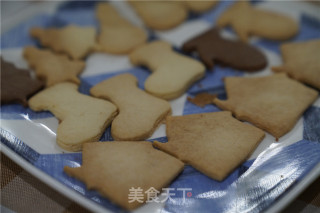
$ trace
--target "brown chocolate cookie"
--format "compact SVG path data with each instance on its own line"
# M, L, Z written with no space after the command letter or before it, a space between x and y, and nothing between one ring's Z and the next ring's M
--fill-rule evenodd
M19 103L27 107L27 99L44 87L44 83L39 80L31 78L29 70L25 70L16 68L13 64L6 62L1 58L1 104Z
M267 62L266 57L256 48L245 43L241 41L237 41L229 40L225 39L220 36L218 28L214 28L186 42L182 47L183 51L189 53L194 51L198 52L200 58L207 67L211 69L215 62L221 64L237 69L244 71L251 72L260 70L267 66Z

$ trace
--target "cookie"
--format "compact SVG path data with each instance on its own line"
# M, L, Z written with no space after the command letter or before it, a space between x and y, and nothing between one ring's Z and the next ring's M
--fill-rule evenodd
M175 27L182 23L186 19L188 15L188 11L183 1L140 1L130 0L129 2L134 9L148 27L155 30L167 30Z
M320 54L320 39L316 39L318 40L313 40L300 42L296 42L288 43L281 45L281 51L283 59L284 65L277 67L273 67L272 70L278 72L285 72L291 77L297 80L310 85L320 90L320 62L319 58Z
M187 100L192 103L200 107L204 107L205 105L212 104L213 99L217 97L217 95L212 94L204 92L205 93L200 93L195 96L194 98L188 97Z
M59 146L68 151L79 151L84 143L98 141L105 129L111 122L117 113L117 108L111 103L107 101L95 98L82 94L77 91L77 85L69 82L63 82L55 85L44 90L32 97L29 101L29 105L32 110L37 111L49 110L51 112L61 121L57 130L57 142Z
M268 132L275 137L279 138L291 130L305 110L315 101L318 95L318 92L296 81L289 78L284 74L276 74L271 76L250 78L230 77L225 78L225 82L228 99L224 100L214 99L214 103L223 110L227 110L233 112L238 119L250 122L260 128Z
M67 54L69 56L73 59L82 59L91 51L95 48L96 44L95 45L96 33L94 27L81 27L73 25L70 25L62 28L51 28L45 29L36 27L31 29L30 33L32 37L38 39L43 46L51 48L55 52Z
M241 41L236 41L225 39L221 37L218 28L213 28L202 34L193 38L185 43L182 48L184 52L188 53L193 52L197 52L202 62L210 69L212 69L215 63L221 64L225 66L229 66L235 69L246 71L257 71L262 69L266 67L267 63L266 58L263 53L256 48L248 44Z
M34 47L29 46L24 48L23 55L26 60L31 68L35 70L37 77L45 80L47 88L48 87L58 83L66 81L72 82L80 85L80 81L77 76L82 72L85 66L84 62L77 60L70 60L67 56L63 55L59 55L55 54L48 50L41 50Z
M171 110L170 104L166 101L155 97L138 88L137 85L138 81L132 74L122 74L106 80L94 86L90 91L93 96L109 100L117 106L119 110L119 114L112 123L111 131L112 137L116 140L127 140L131 141L136 140L143 140L149 138L155 130L167 115L170 114Z
M16 103L21 104L24 106L28 106L27 99L36 93L44 87L44 83L37 79L31 77L31 73L27 70L16 68L12 63L6 62L1 58L1 104L11 104Z
M125 209L129 210L133 210L147 201L147 195L144 193L152 187L159 192L163 187L167 187L174 178L183 170L184 164L177 159L165 153L153 148L151 143L142 141L136 142L123 142L99 142L84 144L82 159L82 166L75 168L65 167L64 170L67 174L86 183L88 189L96 189L104 196ZM130 190L138 189L140 186L142 197L140 195L138 200L130 199Z
M187 4L188 9L196 13L202 13L209 10L215 6L219 1L217 0L205 0L207 1L199 0L188 1L190 0L186 1L186 6Z
M153 73L149 76L145 82L145 90L155 96L168 100L176 98L183 94L192 84L203 77L205 72L205 67L201 63L194 59L184 56L173 51L169 43L162 41L155 41L144 45L133 51L130 55L130 60L133 65L146 65Z
M99 45L98 50L109 53L116 54L127 54L137 47L146 42L147 38L146 32L142 29L132 24L124 18L118 14L118 12L112 6L107 3L100 3L97 7L96 13L100 24L100 32L98 36L98 41Z
M299 25L296 21L291 18L284 15L280 14L274 12L257 9L251 6L249 2L245 1L238 1L223 13L218 19L217 24L220 27L231 26L235 31L238 35L242 41L248 41L248 37L252 35L262 37L267 39L276 40L285 40L290 38L294 36L298 33L299 29Z
M221 181L239 165L248 158L265 135L263 131L251 125L243 123L233 118L230 112L216 112L212 113L207 113L178 116L168 116L166 122L166 131L168 139L168 143L163 143L155 141L152 145L176 157L186 163L192 166L209 177L219 181Z

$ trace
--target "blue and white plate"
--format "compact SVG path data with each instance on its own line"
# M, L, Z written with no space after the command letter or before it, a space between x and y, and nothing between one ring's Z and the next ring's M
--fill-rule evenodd
M248 160L240 166L222 182L218 182L205 176L190 166L186 166L184 171L168 186L173 189L170 199L162 203L149 203L136 210L137 212L258 212L266 210L270 212L279 211L302 191L307 186L320 175L320 98L305 112L291 131L276 142L274 137L268 134ZM69 166L76 167L81 165L82 157L81 153L69 153L57 146L56 141L56 132L59 121L49 112L35 112L20 105L13 104L1 106L1 150L18 164L41 180L77 202L95 212L110 211L122 211L119 207L102 197L95 191L89 191L82 182L68 176L63 171L63 166ZM41 8L35 12L33 7L33 17L24 20L19 24L1 33L1 54L3 58L21 68L28 68L26 62L22 56L22 48L27 45L39 45L36 41L30 38L29 33L30 28L35 26L48 27L60 27L70 24L99 27L95 18L94 7L96 2L73 1L59 4L53 13L42 12ZM282 64L279 48L280 43L252 37L251 44L261 49L268 58L269 63L267 68L255 74L247 74L228 68L215 66L212 72L208 70L204 79L194 85L182 96L170 102L173 110L173 115L181 115L205 112L220 111L217 107L210 105L203 108L198 107L187 101L187 97L202 92L218 93L221 97L225 96L224 85L222 79L227 76L262 76L271 74L270 67ZM143 23L126 2L120 1L111 1L113 5L135 24L145 28L149 34L149 40L162 39L172 43L177 52L185 41L215 25L215 21L226 8L234 3L231 1L223 1L210 11L201 15L191 14L184 23L172 30L162 32L154 31L146 28ZM108 54L94 53L87 57L85 69L81 76L82 83L79 90L86 95L92 86L114 75L126 72L133 73L139 80L139 85L142 89L144 82L150 73L147 69L131 66L127 56L121 56ZM299 41L320 38L320 17L319 8L309 3L297 2L253 1L254 6L289 15L300 23L300 32L292 41ZM151 141L155 139L166 142L165 125L161 125L149 139ZM103 134L101 141L112 140L109 128ZM229 37L236 37L231 29L225 29L222 34ZM187 196L177 188L186 188L191 189ZM32 12L24 11L20 16Z

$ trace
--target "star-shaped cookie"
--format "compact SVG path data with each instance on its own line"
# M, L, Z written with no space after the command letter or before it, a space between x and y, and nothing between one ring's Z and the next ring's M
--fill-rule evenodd
M63 55L59 55L55 54L48 50L41 50L31 46L29 47L25 47L23 54L29 65L29 66L35 70L37 77L46 81L46 86L48 87L61 82L67 81L72 82L77 84L81 83L77 75L81 73L85 67L85 63L81 61L77 60L70 60L67 56Z

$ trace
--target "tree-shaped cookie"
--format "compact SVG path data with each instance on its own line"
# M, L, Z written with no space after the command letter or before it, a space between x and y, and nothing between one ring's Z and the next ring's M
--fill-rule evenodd
M54 51L60 53L64 53L74 59L82 59L91 51L95 48L96 30L92 27L81 27L73 25L71 25L61 28L51 28L45 29L36 27L31 29L31 36L39 40L41 44L45 47L49 47Z
M195 114L182 116L171 116L167 117L166 126L166 131L168 139L168 143L163 143L155 141L154 146L174 156L195 168L206 175L214 179L221 181L249 156L264 137L263 131L251 125L243 123L233 118L230 112L216 112L212 113Z
M217 24L220 27L231 26L235 31L238 35L242 41L247 41L249 36L253 35L262 37L267 39L278 40L283 40L288 39L296 35L299 30L299 26L297 22L291 18L284 15L269 11L258 9L251 6L249 2L245 1L238 1L224 12L218 19Z
M100 142L84 144L82 160L82 166L75 168L65 167L64 172L86 183L88 189L97 189L101 194L120 206L128 210L134 209L146 202L148 198L146 192L151 189L160 192L163 187L167 187L174 178L182 171L184 164L177 159L165 153L153 148L151 143L142 141L134 142ZM139 189L139 197L135 197L134 191Z
M37 79L31 78L31 73L27 70L16 68L13 64L6 62L1 58L1 104L7 104L16 103L21 104L24 106L28 106L27 99L40 90L44 87L44 83Z
M72 151L79 151L84 143L98 141L105 129L111 122L117 113L117 108L111 103L107 101L95 98L82 94L77 91L77 85L69 82L63 82L65 83L60 83L46 89L34 96L29 101L29 105L32 110L37 111L48 110L54 114L61 122L58 127L57 132L57 141L58 145L67 150Z
M291 77L297 80L310 85L320 90L320 39L316 39L318 40L314 40L299 42L288 43L281 45L281 51L283 59L284 65L277 67L272 67L273 71L280 72L285 72Z
M214 99L214 103L219 107L225 110L232 111L238 119L247 121L268 132L277 138L279 138L291 130L304 111L315 101L318 95L318 92L296 81L289 78L284 74L276 74L271 76L250 78L230 77L225 78L225 82L228 99L224 100Z
M222 64L237 69L247 71L255 71L263 69L267 65L267 61L265 56L256 48L248 44L241 41L236 41L225 39L220 36L218 28L214 28L184 43L182 50L188 53L195 51L198 53L200 58L203 62L208 68L212 69L214 65L214 62Z
M131 63L135 65L146 65L153 73L147 79L145 82L145 90L155 96L168 100L176 98L183 94L194 82L202 78L205 72L205 67L201 63L194 59L177 53L172 50L171 45L163 41L154 41L154 42L146 44L138 48L131 53L130 56Z
M96 13L100 24L100 32L98 37L98 41L99 45L98 50L100 50L108 53L119 54L127 54L131 52L135 48L146 42L147 38L146 32L142 29L132 24L124 18L118 14L118 12L112 6L107 3L100 3L97 7Z
M46 81L46 87L51 86L58 83L66 81L72 82L77 84L81 83L77 75L81 73L85 67L85 63L81 61L77 60L70 60L67 56L63 55L59 55L55 54L48 50L41 50L31 46L24 48L23 54L29 65L29 66L35 70L37 77Z
M170 104L166 101L155 97L138 88L137 85L137 80L132 74L122 74L106 80L94 86L90 91L93 96L109 100L117 106L119 110L119 114L112 123L111 131L112 137L116 140L140 140L147 139L154 131L163 120L171 111Z

